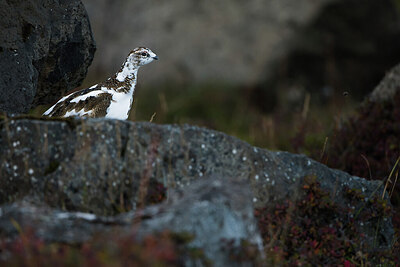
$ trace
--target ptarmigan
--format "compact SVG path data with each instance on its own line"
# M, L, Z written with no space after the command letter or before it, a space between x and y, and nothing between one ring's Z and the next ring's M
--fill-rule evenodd
M92 86L92 87L74 92L62 98L42 115L52 117L66 117L75 116L95 118L99 117L103 117L123 120L127 119L130 111L133 100L133 96L137 79L137 72L140 67L153 61L158 59L157 55L148 48L139 47L131 51L121 68L114 76L101 83Z

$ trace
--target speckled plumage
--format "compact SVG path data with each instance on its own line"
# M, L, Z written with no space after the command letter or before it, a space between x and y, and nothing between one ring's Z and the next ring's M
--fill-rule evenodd
M131 51L121 68L114 76L102 82L91 87L74 92L62 98L54 105L45 112L42 116L57 117L66 117L75 116L96 118L97 117L102 117L118 119L127 119L130 111L133 100L133 96L137 79L137 72L140 67L153 61L159 59L149 48L139 47Z

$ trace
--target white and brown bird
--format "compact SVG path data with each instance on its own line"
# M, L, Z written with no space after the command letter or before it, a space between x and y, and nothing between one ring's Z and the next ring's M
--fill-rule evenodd
M132 104L135 87L137 80L137 72L140 67L153 61L158 59L157 55L148 48L139 47L131 51L119 71L112 77L99 84L94 85L89 88L80 90L72 93L62 98L54 105L47 110L43 115L51 117L66 117L75 116L95 118L102 117L124 120L128 118L129 113Z

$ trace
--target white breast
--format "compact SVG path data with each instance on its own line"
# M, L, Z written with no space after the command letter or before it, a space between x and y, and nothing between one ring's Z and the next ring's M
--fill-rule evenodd
M122 120L126 120L128 117L132 102L133 98L134 87L135 85L132 86L131 92L127 93L119 93L114 91L112 92L113 96L112 95L112 100L107 110L106 118L118 119Z

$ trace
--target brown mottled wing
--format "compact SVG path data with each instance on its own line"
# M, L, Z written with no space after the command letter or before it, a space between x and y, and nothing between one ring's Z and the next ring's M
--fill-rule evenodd
M64 100L56 104L49 113L45 114L46 116L55 117L64 117L68 112L68 116L95 117L105 117L108 108L112 100L112 95L108 93L100 91L98 87L94 88L90 88L79 91L73 93ZM100 93L94 96L90 96L83 100L76 102L71 102L76 98L98 90Z
M107 115L107 110L112 100L112 95L108 93L102 93L97 96L93 100L88 102L87 106L85 106L85 110L93 110L93 112L89 115L87 117L95 118L104 117Z

